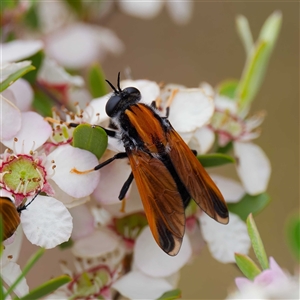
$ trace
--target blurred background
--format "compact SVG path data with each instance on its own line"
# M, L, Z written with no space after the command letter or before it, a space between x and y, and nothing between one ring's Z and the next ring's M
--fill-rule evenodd
M191 87L198 86L200 82L205 81L215 86L222 80L230 78L240 78L245 61L245 51L236 32L235 23L236 16L241 14L247 17L255 40L266 18L277 9L283 13L283 23L277 44L271 58L264 82L251 108L252 113L262 110L267 111L267 116L262 126L262 135L255 142L260 145L270 159L272 166L272 173L268 191L272 199L268 207L255 219L264 242L268 256L273 256L280 266L293 273L296 264L286 244L285 226L287 218L293 213L299 213L299 3L269 2L242 2L195 2L192 19L188 24L182 26L174 24L165 9L156 18L149 20L140 19L128 16L117 10L106 17L101 25L113 30L124 43L125 51L118 57L109 57L101 64L107 79L114 82L119 71L124 72L129 66L133 79L146 78L157 82L178 83ZM235 265L224 265L213 259L207 248L193 262L182 269L179 287L183 290L182 299L189 299L212 299L225 298L229 290L234 287L234 278L241 275ZM61 257L60 250L49 250L37 264L35 270L27 277L30 285L35 286L52 276L61 274L59 267L51 262L56 257ZM26 248L22 248L21 267L36 248L25 239ZM237 178L234 166L218 168L222 174L228 174L233 178ZM67 260L68 253L62 253ZM36 277L37 268L41 273Z

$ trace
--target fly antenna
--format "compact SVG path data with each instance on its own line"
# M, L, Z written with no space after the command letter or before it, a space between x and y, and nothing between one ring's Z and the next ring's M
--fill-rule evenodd
M122 92L122 90L120 86L120 72L118 73L117 84L119 92Z
M119 94L119 90L118 92L117 90L110 81L106 80L105 80L110 86L114 91L116 94Z
M34 201L36 197L40 194L41 190L39 190L36 194L31 200L28 204L22 206L17 208L17 210L19 213L24 210Z

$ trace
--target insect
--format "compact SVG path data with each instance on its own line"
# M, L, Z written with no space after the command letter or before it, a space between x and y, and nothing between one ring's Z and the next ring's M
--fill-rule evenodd
M12 236L21 222L20 217L21 212L27 208L37 196L40 193L38 192L32 199L28 204L22 204L18 207L17 208L9 197L0 197L0 215L2 215L3 225L3 240L5 240Z
M116 159L128 158L132 169L131 173L121 189L119 196L120 201L124 198L134 178L141 197L147 219L154 238L163 251L172 256L176 255L180 249L185 229L185 209L192 198L204 212L217 221L224 224L228 224L228 210L222 194L207 173L192 151L174 129L167 118L168 112L166 117L161 117L156 109L155 100L150 106L139 102L141 98L140 91L134 87L120 88L120 73L118 73L117 89L107 80L114 92L106 104L106 113L112 120L119 130L119 137L123 143L126 152L119 153L97 166L92 170L98 170ZM114 131L104 129L109 136L116 136Z

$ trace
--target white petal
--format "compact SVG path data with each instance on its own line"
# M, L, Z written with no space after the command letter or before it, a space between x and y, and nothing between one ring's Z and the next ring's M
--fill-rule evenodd
M9 286L11 286L21 274L22 273L21 269L19 265L13 262L9 262L7 265L2 268L1 269L1 276L4 282ZM25 295L29 292L29 288L25 278L23 278L14 290L14 293L20 298Z
M79 171L84 171L92 169L97 165L98 165L98 161L95 155L88 151L73 147L69 145L65 145L59 147L51 153L48 157L49 161L54 160L56 166L55 173L51 178L63 191L72 196L76 198L81 198L90 195L94 190L98 184L100 179L100 172L96 171L90 172L86 174L80 174L72 173L71 170L75 168Z
M20 78L11 85L11 86L7 89L12 91L14 96L15 100L14 104L22 111L27 111L30 109L33 99L33 91L29 83L25 80L21 78Z
M207 127L201 127L195 131L192 137L189 142L189 147L194 150L196 150L198 154L204 154L208 152L211 148L213 145L215 139L215 135L213 131Z
M115 289L121 294L126 297L132 299L157 299L164 293L173 289L172 285L163 278L154 278L146 275L141 272L137 271L132 271L124 275L111 286Z
M77 240L86 236L92 233L95 229L95 222L93 216L91 212L86 205L80 205L70 209L70 212L73 218L73 225L72 238L73 240Z
M14 137L20 129L21 127L21 113L19 109L11 102L5 98L1 95L0 96L0 113L1 117L0 128L0 139L3 143L3 140L8 140Z
M24 233L29 241L33 244L49 249L69 240L73 228L72 221L72 217L64 205L59 201L54 198L39 195L21 214L21 222Z
M26 112L21 113L22 120L22 124L21 128L14 137L15 137L19 140L16 142L14 142L14 138L7 140L3 141L4 145L12 149L15 149L18 154L23 154L30 153L30 151L38 148L45 143L48 138L52 132L51 126L43 118L43 117L36 113L31 111Z
M246 224L236 215L231 213L229 215L229 222L226 226L217 222L203 213L199 218L201 225L202 234L204 239L208 244L209 249L213 257L221 262L226 263L235 262L234 253L237 252L243 254L248 254L249 249L251 245L250 239L248 235Z
M96 230L91 234L76 241L72 248L72 252L76 257L85 258L94 258L102 256L115 251L120 245L120 238L111 231L104 229Z
M211 177L218 187L223 195L226 201L226 202L235 203L239 201L243 197L246 192L242 185L238 182L232 179L219 175L214 174L210 174Z
M209 83L205 82L201 82L199 85L200 89L201 87L205 93L209 96L213 97L215 96L215 92L213 88Z
M175 96L171 105L170 110L170 114L169 119L173 127L179 132L188 132L193 131L208 123L213 114L214 110L214 106L213 99L205 94L202 89L193 89L179 90Z
M2 82L6 79L11 75L15 73L21 69L31 65L31 61L21 61L23 62L13 63L5 63L0 65L0 81Z
M82 87L84 85L84 81L82 77L80 76L73 76L66 72L64 68L63 68L53 60L47 57L43 60L43 62L41 68L39 69L38 76L38 80L46 83L55 85L56 84L66 84L73 85L78 87Z
M271 171L271 167L269 159L260 147L254 144L249 142L245 143L241 142L234 142L234 152L237 159L237 165L236 163L237 172L244 186L246 191L251 195L255 195L264 192L267 188L270 177Z
M159 96L160 90L160 89L157 83L153 81L147 80L122 80L121 83L121 88L123 89L127 87L136 87L140 92L142 96L141 102L148 104L150 104Z
M163 1L136 1L120 0L119 3L120 7L124 13L125 13L132 16L142 18L149 19L153 18L160 13L161 10L163 5Z
M121 203L118 197L120 193L122 187L131 172L131 168L127 159L123 159L121 160L116 160L112 162L108 165L101 169L101 178L100 182L93 193L93 197L101 204L105 205L110 204Z
M8 43L2 44L1 43L2 55L2 63L7 62L13 62L28 58L43 48L43 42L39 40L15 40Z
M215 105L216 109L220 110L225 111L225 110L231 112L232 114L236 114L238 110L237 103L237 102L225 96L219 95L218 94L215 98Z
M170 256L164 252L160 248L156 243L153 237L149 227L147 226L141 233L138 237L135 244L134 249L134 262L139 269L140 270L147 275L155 277L165 277L170 275L176 272L180 269L187 263L191 256L192 251L188 236L186 235L184 236L181 248L178 254L174 257Z
M116 138L108 137L108 144L107 149L111 150L112 151L117 153L120 152L125 152L125 148L121 140L120 140Z
M192 14L193 6L193 2L191 1L180 1L168 0L167 3L167 7L170 14L173 20L178 24L183 25L189 22L191 18Z

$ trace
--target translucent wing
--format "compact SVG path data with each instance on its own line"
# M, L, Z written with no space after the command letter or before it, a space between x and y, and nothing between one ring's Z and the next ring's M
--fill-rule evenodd
M211 217L217 221L224 224L228 224L228 211L225 200L217 187L193 153L175 130L173 128L167 132L167 139L169 143L170 149L168 153L179 177L183 184L186 188L190 195L201 208L203 210Z
M133 173L143 204L149 225L153 235L158 245L169 255L176 255L180 249L185 228L185 218L183 202L177 188L177 186L172 176L162 161L142 151L134 150L127 150L127 152Z

